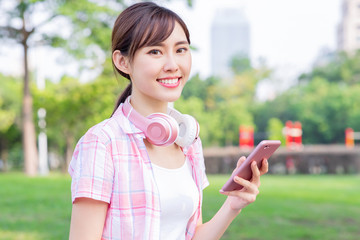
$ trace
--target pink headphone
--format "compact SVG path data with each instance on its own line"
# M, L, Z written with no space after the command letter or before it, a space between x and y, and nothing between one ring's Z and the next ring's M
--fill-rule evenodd
M198 122L191 116L186 114L182 114L176 110L172 108L168 107L168 114L158 113L153 113L146 117L142 116L141 114L137 113L130 103L130 96L125 101L123 107L123 112L126 117L138 128L143 131L148 141L153 144L159 146L166 146L171 144L175 142L178 145L182 147L188 146L196 141L199 135L200 128Z

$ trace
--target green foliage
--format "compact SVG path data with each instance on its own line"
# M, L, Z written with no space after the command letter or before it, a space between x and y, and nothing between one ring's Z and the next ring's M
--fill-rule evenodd
M17 1L4 7L4 3L0 2L0 14L5 20L0 27L0 40L13 41L30 48L37 46L42 46L46 45L64 50L63 59L67 58L66 61L70 58L76 58L80 64L79 72L84 68L88 69L101 65L104 58L101 57L105 52L108 56L111 48L110 43L112 26L117 16L125 6L122 0L97 1L87 0L79 0L75 1L65 0L25 0L21 1ZM19 26L18 23L24 23Z
M6 132L11 125L15 123L15 119L20 113L20 102L17 100L21 98L21 84L20 80L13 77L8 77L0 74L0 80L1 78L0 85L0 132Z
M275 113L267 115L280 117L283 121L290 120L298 120L302 122L304 136L303 137L304 143L344 143L344 132L347 127L352 127L355 131L359 131L360 125L359 105L360 97L359 93L360 87L360 50L352 53L341 52L329 54L326 62L313 68L310 73L302 74L299 79L300 84L286 92L270 103L264 104L265 108L271 105L276 106Z
M347 85L342 83L330 82L322 78L316 78L305 85L300 85L284 93L272 101L267 102L258 107L255 112L256 125L263 129L266 125L266 120L275 117L280 119L283 123L289 120L302 122L303 131L303 141L305 144L310 143L340 143L344 141L344 132L346 128L350 126L355 129L359 129L359 108L357 103L360 101L359 89L359 85ZM258 115L264 118L256 117Z
M24 160L22 145L21 147L20 141L17 141L10 145L12 147L9 149L8 156L8 160L7 158L8 164L8 169L21 171L22 170L24 166L24 163L23 158Z
M82 59L86 58L95 59L98 55L99 48L109 53L111 49L110 43L112 26L117 16L123 7L122 1L108 1L105 3L101 3L97 1L81 0L75 1L64 1L64 4L58 6L56 14L67 17L69 23L71 23L72 32L70 41L63 42L62 47L64 47L78 58Z
M231 66L231 68L235 74L240 74L244 72L252 69L251 61L249 58L242 54L238 54L233 57L230 64Z
M198 74L191 78L184 89L182 96L174 105L182 112L193 115L201 125L200 135L205 146L213 146L238 145L239 125L253 126L258 134L273 139L283 139L281 131L286 120L301 121L303 128L303 140L304 144L315 143L342 143L344 139L344 130L351 126L356 132L360 130L360 51L351 54L343 53L333 53L327 61L315 67L308 73L302 74L297 85L280 94L273 100L260 103L255 100L257 84L264 79L271 79L272 70L267 67L264 61L255 68L249 59L241 55L236 55L230 63L235 75L227 80L213 77L202 80ZM112 0L103 2L88 0L71 1L65 0L29 0L16 2L10 10L0 9L0 13L8 26L0 26L1 39L11 39L21 43L23 37L16 25L24 14L29 16L45 10L43 22L38 25L30 23L34 19L28 17L29 45L44 44L63 48L79 59L95 59L92 65L86 67L103 66L103 73L92 82L81 83L76 79L64 76L59 83L47 82L46 91L34 90L34 116L37 122L37 109L46 108L47 133L49 140L49 147L62 157L90 127L109 117L112 112L116 98L129 82L121 77L116 85L110 58L106 58L104 63L99 63L99 52L105 52L109 57L111 26L116 16L124 6L123 1ZM0 151L2 155L6 151L14 166L20 166L21 152L14 154L19 148L17 143L21 138L20 130L21 108L21 81L17 79L0 75ZM44 31L44 27L51 22L68 25L71 37L62 36L59 31Z
M220 146L231 145L238 145L239 141L239 126L244 125L253 126L253 120L249 110L249 100L254 98L255 91L244 91L242 86L236 86L238 77L241 79L256 78L251 74L255 72L247 72L243 75L235 76L233 81L227 84L219 79L211 77L202 81L197 74L188 82L183 91L182 98L175 102L175 107L181 111L192 115L198 120L201 127L200 135L204 146L209 146L216 145ZM190 110L185 106L190 106ZM196 110L193 110L194 106L196 106Z
M22 157L22 151L18 141L21 141L20 123L21 113L21 102L18 100L21 99L21 80L13 77L3 76L5 75L0 74L0 157L5 163L15 167L21 167Z
M221 130L222 134L221 133L220 144L221 146L228 145L239 145L239 126L242 125L249 126L253 126L253 120L251 115L248 109L247 102L242 99L238 98L239 99L232 99L223 102L219 105L220 123L217 127Z
M36 92L34 96L36 109L45 108L47 112L46 120L47 124L47 131L50 147L58 151L61 156L67 148L73 149L75 143L90 127L110 117L114 107L116 98L120 90L117 86L116 81L113 79L101 76L93 82L81 83L76 79L65 77L57 84L49 82L46 91Z
M10 110L7 110L3 109L3 100L0 95L0 131L3 132L8 130L10 126L14 123L15 117L15 112Z
M360 84L358 84L355 86L350 87L346 93L346 97L348 108L348 114L347 119L345 123L347 127L351 127L352 128L356 131L360 131L360 103L359 105L360 97L359 95L360 91Z
M219 146L232 145L238 145L239 141L239 126L243 125L255 127L253 115L251 111L255 102L256 86L259 81L270 76L271 72L264 63L258 68L252 68L250 60L240 55L234 58L232 64L235 76L225 81L218 78L212 77L203 80L197 75L190 79L183 91L182 98L174 104L181 111L191 114L185 106L197 105L197 109L193 114L197 119L201 126L200 134L204 146L210 146L215 145Z
M270 120L269 118L268 125L266 131L268 135L268 139L273 140L280 140L282 143L282 145L285 145L285 137L283 133L284 124L283 123L280 119L276 118L271 118Z
M340 52L331 54L327 57L328 59L326 63L314 67L310 73L305 73L300 76L300 81L305 81L309 82L316 78L323 78L330 82L344 83L349 85L360 84L360 49L355 52L348 53L346 52Z
M187 83L184 89L183 88L182 96L185 100L191 97L196 97L200 99L204 102L205 106L204 105L205 109L210 110L214 108L215 107L215 103L219 101L222 101L223 97L222 96L222 90L221 80L217 78L213 77L208 78L204 80L200 78L201 77L197 74L198 75L193 76Z
M239 55L235 55L231 62L231 67L233 71L234 76L230 81L226 90L226 95L231 98L234 97L238 97L245 98L250 103L255 100L256 90L257 86L259 82L270 77L272 72L267 66L265 61L261 59L259 60L258 67L254 68L251 63L250 59L240 53Z
M220 113L219 115L217 111L205 111L205 107L204 103L200 98L196 97L192 97L185 99L182 97L175 102L175 106L180 112L192 115L196 118L200 125L200 135L202 142L204 146L213 145L219 145L219 139L222 135L222 131L218 127L221 123Z

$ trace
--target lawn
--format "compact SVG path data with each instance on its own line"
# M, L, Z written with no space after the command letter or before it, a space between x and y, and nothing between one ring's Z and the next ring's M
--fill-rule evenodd
M228 240L233 239L310 239L343 240L360 239L360 175L340 176L322 175L282 176L268 175L263 177L259 195L255 203L247 207L234 221L222 239ZM35 239L44 240L67 239L71 212L70 187L70 178L65 175L54 174L48 177L27 178L20 174L0 174L0 239L29 240ZM210 175L209 180L211 185L205 189L204 209L203 216L205 221L212 217L225 199L225 197L217 192L229 176L219 175Z
M265 239L269 240L290 239L349 240L360 239L360 176L315 175L281 176L268 175L262 177L262 184L256 202L244 209L241 213L234 221L224 235L222 239L230 240L245 239ZM224 176L210 176L209 180L211 185L205 190L204 209L204 219L205 221L212 217L223 201L217 192L224 182Z

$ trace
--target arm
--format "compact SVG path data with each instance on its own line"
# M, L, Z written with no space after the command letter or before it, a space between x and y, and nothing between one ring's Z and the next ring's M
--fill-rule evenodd
M105 202L92 199L88 198L77 198L73 204L71 220L69 240L75 240L79 239L90 240L94 239L95 240L101 239L102 234L106 215L109 204Z
M245 187L241 190L228 192L221 192L228 196L226 200L222 206L212 219L208 222L202 225L202 218L199 219L198 225L196 229L195 235L193 239L220 239L230 224L233 220L241 211L245 207L249 204L255 201L256 197L259 192L260 180L260 176L264 174L268 171L268 163L266 159L264 159L260 170L257 167L254 161L251 166L253 174L253 178L249 181L235 176L235 182ZM241 157L238 162L237 167L239 167L244 160L245 162L245 157Z

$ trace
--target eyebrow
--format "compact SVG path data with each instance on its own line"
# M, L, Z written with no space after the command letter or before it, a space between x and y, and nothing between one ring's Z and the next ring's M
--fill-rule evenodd
M189 44L188 41L179 41L175 43L175 46L186 44ZM158 43L148 46L149 47L154 46L158 46L162 47L165 45L161 42L159 43Z
M179 45L185 44L189 44L188 41L178 41L180 42L176 42L175 46L176 44L176 46Z

